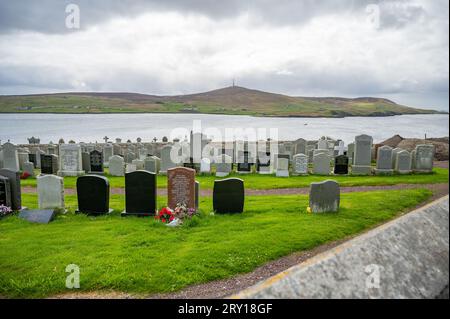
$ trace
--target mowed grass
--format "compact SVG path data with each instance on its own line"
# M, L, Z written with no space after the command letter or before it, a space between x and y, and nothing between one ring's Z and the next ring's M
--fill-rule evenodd
M336 214L307 214L308 196L246 196L245 213L234 215L210 215L212 208L211 198L202 196L200 204L202 214L179 228L169 228L151 218L123 218L118 215L124 205L123 195L112 195L110 206L116 210L110 216L92 217L70 213L60 216L48 225L33 224L22 220L15 216L9 216L0 221L0 295L7 297L42 297L73 291L65 288L67 264L75 264L80 267L81 291L117 291L141 294L173 292L187 286L225 278L251 271L264 263L298 251L307 250L323 244L357 234L388 220L428 199L432 195L428 189L386 191L341 194L341 211ZM24 205L33 208L37 206L37 194L23 194ZM66 196L66 204L72 211L76 206L76 195ZM164 205L167 199L160 196L158 206Z
M248 175L232 174L225 178L235 177L243 179L245 183L245 187L249 189L271 189L294 188L309 187L311 182L320 182L329 179L337 180L342 187L361 186L377 186L407 184L424 184L447 183L449 180L448 169L440 168L435 168L431 174L394 175L390 176L320 176L316 175L300 176L291 176L288 178L283 178L272 175L266 175L252 174ZM197 175L196 178L200 183L201 189L212 189L215 180L225 179L209 175ZM123 188L125 184L125 177L115 177L107 174L111 187L119 188ZM76 188L76 177L64 177L64 183L66 188ZM167 176L159 175L157 179L157 184L159 188L167 188ZM30 179L20 181L22 186L27 186L36 187L36 178L28 178Z

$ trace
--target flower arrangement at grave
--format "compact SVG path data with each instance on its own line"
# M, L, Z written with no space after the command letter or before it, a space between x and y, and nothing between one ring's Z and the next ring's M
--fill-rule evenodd
M191 208L188 208L186 204L178 203L175 209L174 210L175 217L181 220L188 219L186 218L190 219L191 218L197 213L195 209Z
M0 217L3 217L7 215L12 213L12 209L9 207L4 205L0 205Z
M171 224L168 226L177 226L182 224L185 219L191 219L197 213L196 209L188 208L186 204L178 203L174 210L167 207L162 208L154 218L166 224Z
M23 172L20 176L20 179L24 180L30 177L32 175L27 172Z
M171 209L167 207L163 207L157 214L155 217L155 219L159 220L164 223L168 223L172 222L175 218L174 213Z

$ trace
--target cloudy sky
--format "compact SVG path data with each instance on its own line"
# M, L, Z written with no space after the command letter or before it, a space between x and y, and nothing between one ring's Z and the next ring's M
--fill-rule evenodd
M239 86L298 96L383 96L407 105L449 110L449 5L447 0L290 0L218 1L184 0L147 1L91 0L66 1L60 0L0 0L0 94L21 94L78 91L123 91L164 95L181 94L204 91L229 86L234 78ZM72 3L78 5L80 12L80 28L68 28L66 21L73 22L70 11L66 14L66 6Z

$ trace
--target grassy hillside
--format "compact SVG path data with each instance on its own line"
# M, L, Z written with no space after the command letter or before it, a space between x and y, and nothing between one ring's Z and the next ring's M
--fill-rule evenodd
M132 113L197 113L292 117L334 117L357 116L385 116L407 114L429 114L438 113L437 111L417 109L399 105L387 99L375 98L358 98L354 99L340 98L324 98L294 97L248 89L240 87L229 87L204 93L176 96L158 96L129 93L69 93L34 95L12 96L0 96L0 113Z

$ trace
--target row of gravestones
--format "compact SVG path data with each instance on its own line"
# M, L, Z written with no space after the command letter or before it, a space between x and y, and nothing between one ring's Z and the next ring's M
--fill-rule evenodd
M379 175L388 175L394 172L401 174L409 174L412 172L424 172L428 173L432 171L433 167L433 162L435 149L433 145L417 145L415 149L411 152L398 148L393 149L391 146L383 146L378 148L377 157L377 167L376 165L375 173Z

